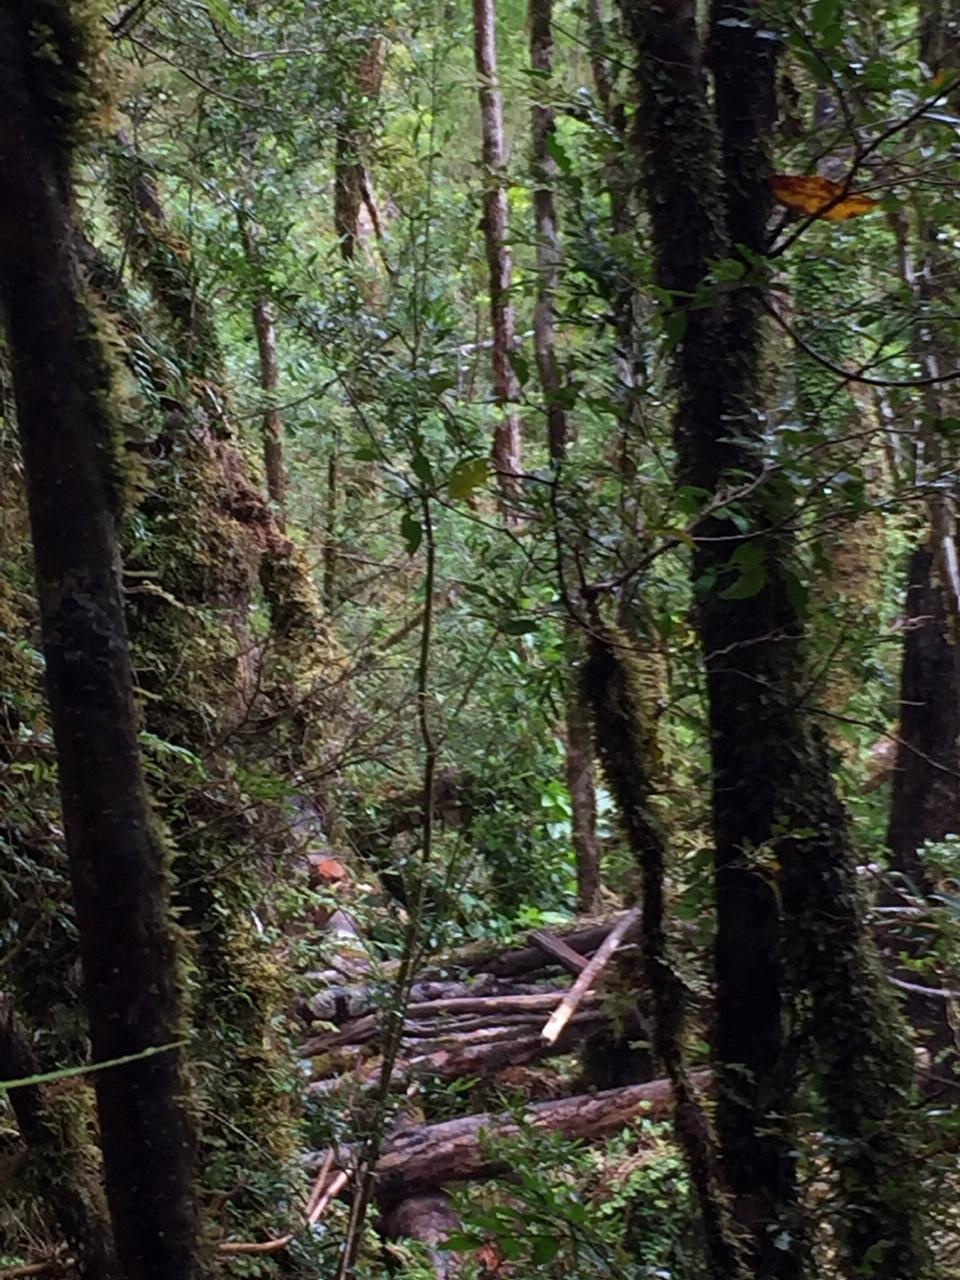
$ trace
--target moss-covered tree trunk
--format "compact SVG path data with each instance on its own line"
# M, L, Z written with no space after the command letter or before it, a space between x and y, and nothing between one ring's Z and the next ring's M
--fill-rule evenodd
M944 483L956 468L949 439L927 428L917 445L913 462L917 482L928 486L929 529L912 555L908 570L900 699L900 726L888 835L892 867L922 892L928 887L921 854L925 840L937 841L960 830L960 644L957 633L960 610L957 511L953 495ZM923 390L926 421L931 424L957 413L957 393L939 377L957 364L958 352L950 320L959 279L954 255L943 248L944 229L919 214L914 253L904 243L901 255L903 285L912 292L918 312L914 351L928 384ZM919 53L931 76L947 76L960 68L960 3L956 0L925 0L919 7ZM901 227L904 242L910 232Z
M224 1198L227 1232L249 1235L273 1228L281 1205L288 1204L296 1189L294 1114L297 1096L289 1062L279 1050L276 1024L288 996L286 978L271 944L256 931L253 913L262 909L271 860L290 857L284 806L245 792L234 762L261 774L267 761L301 756L315 665L327 657L315 594L301 555L278 528L274 513L253 482L232 431L230 397L210 312L195 289L195 267L186 253L171 251L179 241L146 161L125 147L114 156L114 197L135 269L147 285L172 346L172 359L193 375L161 428L150 491L137 511L146 536L135 535L129 566L157 589L129 597L128 616L141 681L149 693L145 727L158 738L203 761L203 770L166 759L161 793L169 800L178 851L176 900L181 922L193 934L192 1030L197 1051L196 1091L203 1113L198 1140L204 1189ZM253 644L249 614L260 592L271 617L270 643ZM195 306L188 312L180 303L192 292Z
M936 557L928 545L913 551L909 564L904 616L904 646L901 670L899 734L888 833L892 865L919 893L927 889L927 877L921 854L923 843L960 831L960 708L951 693L956 682L956 659L940 584L934 576Z
M70 172L73 147L92 89L87 77L92 56L85 28L99 22L98 7L23 0L3 6L0 18L0 283L16 396L65 831L79 934L93 1055L100 1062L172 1044L181 1036L176 961L164 846L147 799L138 746L138 722L120 586L115 523L121 482L109 363L80 279L75 256ZM108 1198L120 1264L130 1280L175 1280L192 1275L194 1244L190 1132L183 1106L179 1053L171 1048L95 1075Z
M767 149L774 102L775 43L744 0L715 0L710 58L716 94L711 104L698 36L695 0L622 0L640 60L640 128L659 284L670 292L676 318L678 397L675 430L680 481L714 495L744 485L737 524L718 512L700 522L692 568L707 675L713 768L713 821L715 837L718 1118L725 1168L758 1277L798 1277L805 1265L794 1182L792 1047L813 1049L842 1192L841 1245L850 1274L904 1280L921 1274L916 1185L910 1172L909 1107L913 1063L911 1049L865 929L844 812L836 799L826 747L803 703L808 686L802 617L790 535L791 493L776 475L762 480L765 443L760 373L763 342L761 280L724 293L710 285L710 264L744 249L762 256L769 210ZM788 1013L804 1014L791 1028L795 1044L787 1046Z
M80 1280L115 1280L120 1274L114 1254L112 1238L96 1186L91 1186L88 1170L84 1166L82 1137L66 1123L64 1107L51 1106L40 1085L26 1084L9 1091L10 1104L28 1157L28 1181L52 1210L74 1259ZM28 1043L14 1025L12 1008L0 997L0 1080L28 1079L42 1070Z
M744 1252L734 1230L719 1166L715 1136L699 1101L684 1057L685 993L671 956L667 928L665 880L667 864L665 837L654 813L656 741L655 720L637 655L626 634L595 616L588 644L588 656L584 671L584 690L594 713L598 749L604 772L619 809L622 824L642 878L643 903L641 941L644 975L653 1013L653 1048L671 1083L674 1097L674 1125L678 1143L683 1151L701 1214L708 1274L712 1280L747 1280Z

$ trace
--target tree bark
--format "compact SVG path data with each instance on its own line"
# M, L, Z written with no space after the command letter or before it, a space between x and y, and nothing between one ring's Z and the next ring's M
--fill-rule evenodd
M279 387L279 372L273 303L266 294L262 294L255 299L252 308L252 316L257 343L259 362L260 384L267 397L262 422L262 445L267 492L276 509L278 528L283 532L285 525L284 511L286 496L286 482L283 446L283 423L280 411L274 401Z
M889 901L901 901L901 890L925 897L935 888L924 864L923 845L960 831L960 570L957 563L958 517L953 481L957 464L955 447L929 425L957 413L957 393L935 379L957 363L958 351L950 327L937 322L950 308L959 282L954 258L943 249L942 229L918 212L916 268L910 251L907 224L892 215L890 220L898 239L901 280L916 304L915 355L924 376L932 380L923 390L924 417L917 421L918 430L911 460L915 483L927 487L928 529L909 559L904 615L899 724L887 838L891 871L902 881L888 892ZM919 53L932 76L954 72L960 65L960 4L955 0L927 0L919 6ZM927 1046L940 1060L942 1075L936 1087L942 1090L948 1076L954 1096L957 1088L956 1037L946 1004L928 1000L910 988L911 971L900 969L899 978L907 981L905 1005L910 1023L925 1032ZM896 941L896 950L913 956L922 955L926 939L907 927Z
M651 803L655 788L655 721L637 657L624 632L604 625L598 613L594 614L583 682L594 714L600 760L642 881L642 908L635 909L641 920L641 948L644 983L652 1015L652 1047L671 1084L675 1100L674 1129L687 1165L703 1223L706 1267L712 1280L746 1280L744 1251L735 1231L720 1168L715 1134L693 1088L685 1054L685 992L672 957L666 922L666 848L664 835ZM617 934L613 931L570 990L572 996L609 949Z
M75 255L71 190L72 136L82 125L74 114L85 42L65 3L22 1L3 6L0 24L0 282L17 404L64 823L76 912L94 1060L101 1061L172 1045L182 1037L175 947L169 913L167 854L146 794L137 741L138 724L118 568L116 528L121 460L112 412L109 368L94 316L85 301ZM108 1196L118 1256L128 1280L183 1280L192 1275L194 1246L190 1131L183 1106L179 1051L170 1046L151 1056L94 1074Z
M334 191L334 225L338 236L341 257L346 263L354 260L360 236L360 216L369 188L363 153L369 143L370 129L365 108L367 104L375 104L379 96L384 70L387 45L383 36L377 35L372 40L363 57L357 62L348 100L342 110L342 118L337 130L335 148Z
M424 1245L437 1280L450 1280L461 1272L464 1261L459 1254L444 1251L442 1247L448 1237L460 1228L460 1220L448 1196L441 1192L436 1191L405 1198L394 1205L384 1214L383 1229L387 1237L393 1239L412 1239Z
M908 879L919 893L931 889L920 852L925 840L937 841L960 830L960 648L957 637L960 607L957 559L958 520L955 500L942 481L956 469L949 442L921 425L920 438L912 460L918 482L929 484L929 534L911 557L908 569L900 698L900 729L888 832L892 869ZM957 345L942 334L931 311L954 296L958 282L955 262L942 248L940 228L923 219L918 229L917 268L912 267L906 227L893 224L901 243L901 280L914 297L918 313L914 351L924 376L933 380L956 363ZM960 4L955 0L924 0L919 9L919 54L933 76L960 68ZM923 391L923 407L930 422L955 413L958 405L948 386L932 381Z
M571 836L576 865L577 911L587 915L598 907L601 883L600 850L596 832L596 795L594 777L594 742L590 715L580 690L580 682L575 671L572 677L572 686L567 695L566 717L565 780L571 803ZM578 647L582 647L582 636L576 636Z
M488 942L473 945L447 957L443 965L443 973L459 971L474 974L484 973L500 977L514 977L539 972L555 966L555 962L537 944L505 950ZM587 924L575 929L558 933L560 938L575 951L585 956L597 949L620 917L619 915L609 919ZM627 940L635 940L639 933L639 929L630 931Z
M960 760L960 707L950 694L955 681L955 656L941 586L935 578L935 556L926 545L914 551L910 559L904 617L904 645L901 672L898 748L894 772L888 838L893 868L908 880L914 892L925 893L930 886L920 851L926 840L939 840L960 829Z
M536 237L537 290L533 319L535 354L546 411L548 452L551 459L558 463L565 458L568 444L567 414L561 398L561 381L556 352L555 313L560 263L555 192L556 164L550 151L550 143L555 133L554 109L542 101L535 101L532 110L533 201ZM530 0L529 13L531 66L537 78L535 83L542 98L550 93L553 65L552 0Z
M260 385L266 396L261 428L263 462L268 496L275 507L278 528L283 532L286 488L283 441L283 423L276 397L279 387L279 369L275 320L273 302L258 279L251 308L251 316L257 345ZM238 212L241 240L247 265L250 271L260 276L263 266L259 238L259 228L252 205L252 158L249 152L244 158L247 207Z
M485 191L483 206L483 225L489 277L490 310L493 342L492 355L493 391L501 416L495 431L492 452L493 465L497 473L506 513L512 515L512 504L518 492L521 467L521 431L519 417L514 406L518 397L518 385L510 358L515 342L514 312L510 297L512 266L507 240L508 226L508 202L503 170L506 162L502 100L498 83L494 0L473 0L474 55L479 87Z
M76 1270L82 1280L116 1280L119 1275L109 1228L92 1197L85 1192L84 1175L77 1151L64 1143L64 1138L77 1136L64 1131L55 1114L56 1103L51 1107L39 1085L24 1085L9 1091L10 1104L31 1163L35 1186L53 1213L75 1260ZM40 1066L30 1047L15 1028L11 1009L0 998L0 1078L7 1080L21 1079L40 1073Z
M790 1124L795 1089L783 1034L788 1011L810 1001L806 1021L820 1073L829 1129L836 1135L842 1206L838 1224L848 1267L881 1280L907 1280L923 1270L908 1126L913 1070L908 1040L866 930L846 824L831 777L826 746L803 703L808 680L802 630L790 568L792 495L786 485L770 480L757 484L744 504L751 525L746 535L721 514L702 521L691 566L707 675L713 762L713 821L716 843L718 1120L726 1172L757 1275L796 1280L804 1266ZM750 0L714 0L711 51L716 94L713 114L702 66L694 0L621 0L640 56L640 125L659 286L671 291L678 323L676 439L680 480L715 495L736 476L759 476L764 447L759 374L762 345L762 298L755 286L710 294L710 263L744 249L762 257L769 209L767 143L774 106L775 45L754 24ZM727 591L742 579L736 568L747 541L760 552L750 591ZM707 305L687 305L704 288Z
M534 1023L503 1025L484 1031L459 1033L453 1028L445 1035L440 1026L435 1029L436 1040L406 1039L401 1047L402 1057L395 1063L391 1078L392 1088L397 1089L413 1080L461 1080L468 1076L486 1080L507 1067L528 1065L553 1056L569 1054L585 1045L608 1021L598 1009L575 1016L556 1047L546 1044ZM325 1061L323 1075L307 1086L312 1093L328 1095L344 1087L349 1091L361 1087L371 1090L379 1086L383 1064L376 1058L358 1067L354 1044L341 1055L334 1052Z

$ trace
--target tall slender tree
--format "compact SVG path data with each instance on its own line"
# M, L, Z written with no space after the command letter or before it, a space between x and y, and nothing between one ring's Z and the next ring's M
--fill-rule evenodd
M808 680L791 540L792 494L784 479L764 474L763 400L760 373L763 339L763 280L755 265L765 252L769 202L769 140L774 111L775 41L755 18L751 0L714 0L710 52L715 94L709 96L694 0L621 0L639 58L641 143L659 286L668 292L678 341L675 433L680 479L717 499L742 485L740 527L721 510L705 516L698 528L691 568L707 676L712 753L717 927L716 958L720 1137L737 1216L749 1236L755 1274L794 1280L805 1266L797 1216L793 1136L793 1054L787 1040L788 1014L804 1015L789 1028L799 1045L811 1048L832 1133L844 1202L841 1239L850 1273L890 1280L919 1276L924 1265L918 1230L918 1189L910 1173L909 1108L913 1066L910 1046L865 928L846 822L831 777L826 745L804 704ZM742 287L725 293L712 285L711 264L740 253L747 252Z
M186 1280L193 1273L194 1237L190 1131L182 1099L178 981L165 845L147 798L138 745L138 721L120 585L116 530L122 490L121 444L112 401L110 359L78 273L71 177L74 147L96 98L94 31L102 16L98 5L80 6L61 0L15 0L0 11L0 284L10 352L29 508L50 707L93 1053L99 1062L157 1051L95 1074L107 1191L119 1262L129 1280Z
M243 202L238 208L238 225L246 264L254 277L251 315L257 347L260 385L265 397L261 428L262 452L267 493L274 506L279 526L283 529L286 492L286 475L283 440L283 420L276 398L279 387L279 366L274 302L270 295L265 279L260 227L255 207L254 140L249 136L244 143L242 186Z
M555 113L549 102L553 64L552 0L530 0L529 13L531 69L536 73L536 96L532 108L532 160L534 184L533 200L536 240L537 287L534 314L534 345L540 385L545 404L548 454L558 467L566 459L570 440L556 345L556 304L561 262L555 187L558 170L549 145L555 133ZM576 861L578 910L586 914L596 909L600 887L600 861L596 827L596 801L593 764L594 748L590 715L581 692L579 679L574 678L566 698L565 779L571 802L571 836ZM582 661L582 638L577 620L567 619L567 648L571 666L576 669Z
M473 0L474 53L480 104L484 177L483 226L488 269L492 339L493 390L501 415L495 431L492 456L505 502L511 502L517 490L521 466L521 426L516 407L518 384L511 360L515 339L514 309L510 298L512 270L512 259L508 244L508 201L504 175L506 160L502 96L499 84L496 45L496 17L494 0Z

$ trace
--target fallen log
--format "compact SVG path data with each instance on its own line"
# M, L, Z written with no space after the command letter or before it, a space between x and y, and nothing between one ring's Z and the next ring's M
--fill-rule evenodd
M435 961L424 972L425 977L429 975L443 977L456 973L485 974L506 978L541 972L563 965L556 957L546 954L541 945L534 942L527 946L505 950L499 945L484 942L475 944ZM592 954L602 943L610 931L626 914L622 912L606 920L577 925L569 930L558 930L552 936L562 941L575 952L584 956ZM629 931L626 941L634 941L639 935L639 923Z
M381 1009L390 990L388 986L368 984L358 985L347 984L335 970L306 976L324 987L304 1001L303 1011L308 1019L341 1024ZM460 998L494 997L535 994L544 991L543 984L510 982L487 975L469 980L426 980L414 982L410 992L410 1002L416 1004Z
M496 1156L497 1145L518 1134L518 1124L512 1116L484 1113L408 1129L386 1141L376 1167L377 1194L382 1204L391 1204L409 1197L425 1193L452 1182L494 1177L509 1172L509 1162ZM662 1079L643 1084L535 1104L527 1108L525 1119L533 1128L563 1134L566 1138L592 1140L613 1135L632 1123L665 1119L672 1105L672 1091L668 1080ZM315 1172L326 1158L326 1152L317 1152L305 1157L306 1170ZM709 1086L712 1074L705 1069L691 1073L695 1084L701 1091ZM343 1164L345 1152L341 1151L338 1158Z
M536 1021L555 1007L561 992L549 991L523 995L490 997L464 997L408 1004L405 1010L404 1035L409 1034L408 1029L424 1019L436 1019L436 1033L454 1029L458 1015L479 1015L500 1026L510 1015L524 1015L524 1020ZM376 1039L383 1029L383 1017L379 1014L372 1014L347 1023L339 1030L311 1038L299 1047L298 1056L308 1058L344 1045L360 1045ZM581 1002L581 1008L596 1009L601 996L591 991Z
M444 1251L442 1246L448 1237L460 1227L460 1221L449 1198L441 1191L407 1197L397 1203L384 1216L382 1226L386 1239L412 1239L425 1245L430 1263L438 1280L450 1280L463 1269L459 1255Z
M527 1033L518 1033L516 1028L503 1028L503 1035L497 1035L495 1028L451 1037L444 1041L405 1041L401 1046L401 1057L394 1066L391 1085L397 1089L416 1079L448 1080L466 1077L486 1078L507 1066L523 1066L553 1056L570 1052L603 1023L603 1017L599 1012L578 1014L567 1027L558 1045L547 1044L540 1035L538 1023L531 1023ZM344 1088L367 1088L379 1084L381 1071L379 1057L358 1065L342 1063L335 1055L325 1067L323 1078L316 1079L307 1086L308 1092L318 1095L328 1095Z

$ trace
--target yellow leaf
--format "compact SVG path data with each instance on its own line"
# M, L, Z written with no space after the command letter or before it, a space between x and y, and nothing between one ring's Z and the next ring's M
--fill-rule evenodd
M844 189L841 184L820 176L776 175L771 179L771 187L775 199L787 207L810 215L828 220L844 220L869 213L879 202L867 195L854 193L843 194Z

